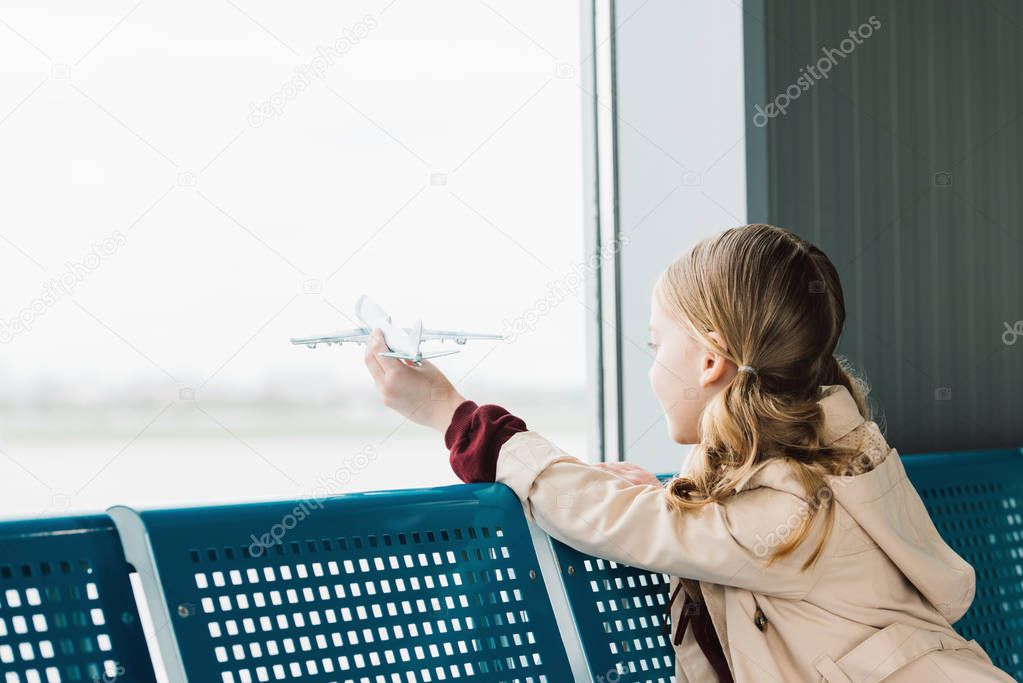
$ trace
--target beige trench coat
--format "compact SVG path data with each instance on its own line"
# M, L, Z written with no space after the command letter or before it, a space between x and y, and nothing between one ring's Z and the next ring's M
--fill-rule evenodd
M803 573L799 568L820 537L812 535L794 554L769 566L765 555L799 523L806 509L802 487L785 461L776 460L763 467L731 498L690 513L668 511L662 486L633 484L610 472L590 466L530 430L516 433L501 447L496 478L516 491L527 516L555 538L590 554L669 575L699 580L704 598L736 683L793 682L865 683L1012 682L1012 678L994 666L977 642L963 640L950 626L963 615L975 596L974 569L942 541L914 488L907 479L897 450L888 446L874 421L864 421L849 391L839 384L822 387L826 443L854 444L874 466L852 476L829 478L836 509L833 531L817 564ZM689 630L676 650L676 683L715 683L717 678ZM754 622L758 606L768 621L762 631ZM682 600L678 598L672 610L673 624L679 619Z

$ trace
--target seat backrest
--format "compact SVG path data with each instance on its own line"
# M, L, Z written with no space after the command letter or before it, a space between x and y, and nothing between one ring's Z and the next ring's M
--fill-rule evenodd
M50 683L54 681L155 681L129 580L130 560L142 576L172 683L196 680L232 683L285 680L415 683L470 677L483 681L560 682L580 678L578 662L569 662L563 643L580 643L592 679L667 683L673 675L673 653L662 628L669 578L577 552L552 538L553 559L535 547L537 532L526 524L514 494L502 485L467 485L441 488L355 494L327 499L142 512L114 507L110 518L101 515L0 523L0 683ZM999 667L1023 681L1023 472L1023 450L1003 450L903 456L904 465L943 538L978 572L976 600L955 629L980 643ZM573 629L554 617L562 586L575 622ZM556 571L550 594L544 580Z
M592 680L617 681L632 683L669 683L674 677L674 652L664 628L669 594L669 577L582 553L552 538L551 543ZM665 474L658 477L663 483L673 475Z
M32 683L114 681L154 682L155 678L129 578L129 570L114 525L106 515L0 522L0 680L4 683Z
M169 680L235 683L282 680L411 683L459 679L560 683L573 677L520 503L509 488L499 484L353 494L319 500L141 512L112 508L129 556L140 572L159 632Z
M977 590L974 604L954 628L964 637L977 640L998 666L1023 682L1023 449L998 450L902 456L903 464L943 538L976 569ZM616 670L627 681L668 681L673 673L674 653L660 626L668 598L668 580L665 576L588 556L551 540L592 677Z
M670 683L674 675L674 652L664 632L663 622L667 608L669 580L667 576L593 557L580 552L554 539L550 539L592 679L596 681L617 681L633 683Z
M975 568L977 589L975 600L964 617L953 626L967 639L976 639L996 664L1019 680L1023 680L1023 449L1006 449L903 456L903 463L910 479L918 491L939 532L948 544Z

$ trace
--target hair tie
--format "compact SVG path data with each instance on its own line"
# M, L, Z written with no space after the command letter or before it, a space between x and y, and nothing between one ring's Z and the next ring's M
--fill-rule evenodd
M743 372L749 372L757 376L757 371L751 366L746 364L738 366L738 371Z

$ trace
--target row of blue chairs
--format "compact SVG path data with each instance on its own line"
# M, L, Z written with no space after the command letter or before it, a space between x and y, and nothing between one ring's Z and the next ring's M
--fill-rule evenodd
M426 683L461 680L560 683L568 681L673 681L673 652L662 631L668 577L578 553L526 522L516 496L504 485L473 484L439 488L352 494L327 499L138 512L118 506L101 515L0 523L0 683L115 682L148 683L159 680L228 683L301 680L364 683ZM1023 681L1023 449L905 456L906 467L945 539L977 568L977 599L956 629L981 643L999 666ZM135 593L145 598L154 642L146 642Z

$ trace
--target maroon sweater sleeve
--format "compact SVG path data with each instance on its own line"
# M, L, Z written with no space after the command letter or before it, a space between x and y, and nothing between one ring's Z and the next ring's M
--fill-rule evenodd
M450 451L450 465L457 476L465 483L494 482L496 478L496 467L501 446L516 433L527 430L525 422L500 406L492 404L478 405L469 399L457 406L444 437L446 446Z

